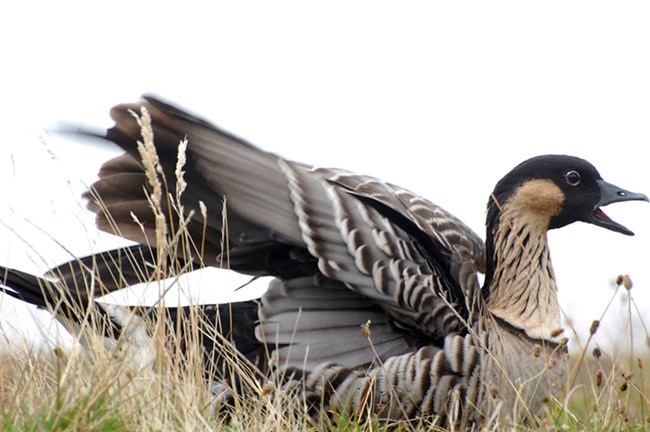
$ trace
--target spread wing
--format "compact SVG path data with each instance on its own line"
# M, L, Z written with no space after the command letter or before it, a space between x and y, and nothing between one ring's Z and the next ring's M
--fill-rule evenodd
M105 280L108 287L113 287L113 281L133 283L139 281L146 269L134 259L153 259L149 250L135 246L129 248L111 251L82 258L62 265L49 271L47 277L41 277L17 270L0 266L0 291L52 313L55 319L84 344L86 331L99 331L107 348L112 351L127 347L136 359L145 363L153 364L157 351L153 336L158 321L162 319L174 335L172 347L177 350L173 357L194 355L185 347L197 339L202 350L206 374L231 382L229 377L232 367L233 356L230 344L260 370L264 370L266 366L266 347L256 339L254 329L250 324L257 321L258 305L254 300L229 304L168 307L132 307L96 301L93 287L88 282ZM119 280L113 277L120 273Z
M143 103L117 106L110 112L116 124L105 136L128 152L104 164L89 196L100 228L141 243L156 245L155 219L146 197L152 193L135 146L141 138L140 125L133 115L145 107L150 114L163 182L170 191L175 190L178 144L187 137L185 176L188 185L180 200L184 209L195 213L186 226L197 252L193 259L212 266L226 255L231 269L247 273L272 275L278 278L261 301L256 337L273 348L278 361L299 365L332 361L351 367L363 366L377 359L405 353L425 344L438 344L450 333L463 332L478 289L475 272L484 267L485 255L482 241L473 231L436 205L402 188L365 176L354 175L340 170L316 169L265 152L195 116L148 96ZM162 203L171 227L181 224L170 203ZM370 322L371 338L361 334L360 325ZM207 207L207 215L201 216L199 201ZM131 213L135 214L142 225L135 224ZM225 196L227 217L223 212Z

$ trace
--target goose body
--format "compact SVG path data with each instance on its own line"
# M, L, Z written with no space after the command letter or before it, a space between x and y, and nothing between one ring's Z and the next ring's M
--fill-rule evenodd
M152 193L136 146L141 137L140 124L133 114L150 117L161 170L158 175L171 191L175 190L178 144L186 137L185 191L180 199L186 212L195 211L187 227L195 245L202 245L190 259L203 265L217 265L226 254L232 270L249 274L275 276L252 321L240 342L263 345L271 355L257 364L273 364L272 373L285 377L284 386L300 388L308 399L325 410L353 414L372 410L389 419L436 415L444 421L474 423L493 416L516 421L533 418L543 410L544 402L559 398L567 373L567 350L563 339L555 278L546 240L547 231L580 220L629 235L629 230L605 216L600 207L621 200L648 200L644 195L632 193L605 182L591 164L579 158L555 155L540 156L519 164L498 183L488 201L486 241L444 209L401 187L338 169L311 168L261 150L203 120L149 96L142 103L118 105L110 113L116 124L103 135L127 152L105 163L87 196L99 228L156 248L155 219L145 192ZM222 208L225 196L228 216L227 241L222 247ZM486 272L484 286L479 283L477 272ZM163 215L174 214L163 201ZM199 201L208 208L205 221ZM143 225L134 224L132 213Z

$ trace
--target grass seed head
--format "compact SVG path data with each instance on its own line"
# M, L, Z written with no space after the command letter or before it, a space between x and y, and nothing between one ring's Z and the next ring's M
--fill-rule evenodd
M361 325L361 335L366 339L370 339L371 335L370 325L371 323L369 319L366 323L362 324Z
M623 285L627 290L631 290L633 286L633 283L629 275L627 274L623 276Z
M594 320L591 325L590 328L590 333L591 335L595 334L598 329L600 323L599 320Z
M60 360L66 359L65 358L65 353L62 349L58 347L54 347L53 349L53 353L56 358Z
M600 348L599 347L595 347L592 352L593 357L597 359L598 359L602 356L602 352Z

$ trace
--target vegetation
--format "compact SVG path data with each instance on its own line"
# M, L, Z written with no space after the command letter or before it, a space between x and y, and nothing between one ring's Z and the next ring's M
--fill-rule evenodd
M255 380L245 378L242 393L235 395L228 405L213 395L202 373L205 367L196 339L184 356L178 351L180 345L173 329L154 333L156 342L146 357L130 347L126 336L110 350L98 333L89 328L85 330L85 347L78 345L68 353L56 348L49 353L16 352L4 354L0 360L0 415L2 431L50 431L69 430L118 431L141 430L318 430L304 403L295 395L271 385L259 386ZM650 425L650 384L647 369L650 359L625 355L618 357L602 352L597 348L586 348L580 352L572 354L573 373L566 385L566 398L551 403L548 411L536 425L516 426L516 430L647 430ZM429 428L435 424L432 418L409 423L385 424L372 414L358 419L336 418L325 420L329 430L407 430ZM244 377L250 377L246 363L232 356L232 370ZM170 361L181 356L184 361Z

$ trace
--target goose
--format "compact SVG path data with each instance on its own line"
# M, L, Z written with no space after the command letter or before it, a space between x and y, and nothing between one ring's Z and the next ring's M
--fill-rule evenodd
M159 250L164 247L156 233L156 218L165 217L169 226L185 226L194 247L188 259L203 265L217 265L226 259L231 270L255 276L275 277L247 320L236 320L245 329L240 343L264 345L267 358L253 360L259 365L267 365L288 389L296 389L322 411L352 415L373 411L386 420L436 416L444 423L478 424L493 417L512 422L533 421L550 401L559 399L567 376L568 352L562 330L556 280L547 244L547 232L580 221L630 236L632 231L607 216L601 208L612 203L649 199L606 182L592 164L576 156L540 155L520 163L499 181L488 198L485 240L449 212L413 192L375 178L338 169L316 168L268 153L202 119L153 96L144 96L140 102L114 106L110 113L116 125L96 136L121 146L125 153L102 164L97 180L85 195L99 229ZM144 126L150 123L157 154L157 179L169 192L177 189L179 144L185 140L183 175L186 185L174 208L163 198L159 213L152 210L150 197L155 192L138 147ZM224 205L227 211L227 226L223 224ZM478 273L486 273L481 285Z

